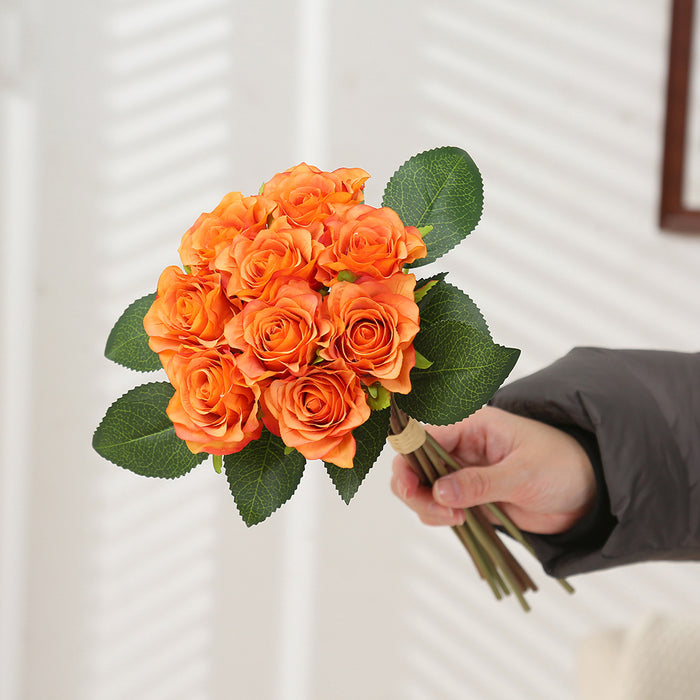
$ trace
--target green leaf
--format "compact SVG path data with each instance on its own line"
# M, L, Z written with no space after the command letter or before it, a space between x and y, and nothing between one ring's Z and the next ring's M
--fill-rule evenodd
M459 421L483 406L492 396L510 373L519 355L519 350L496 345L489 336L477 328L458 321L448 320L431 326L429 333L420 332L414 342L417 351L435 359L431 368L423 370L412 370L411 375L412 389L409 395L395 395L398 406L418 420L434 424L447 424Z
M433 362L429 360L419 353L420 352L415 351L415 368L420 370L422 369L426 369L432 366Z
M424 237L428 253L426 257L416 261L409 266L415 267L431 263L451 249L473 231L480 219L483 206L483 188L481 176L476 165L466 152L456 147L442 147L418 154L404 163L390 179L385 189L382 204L396 211L406 226L413 225L420 229L427 226L433 227Z
M155 371L162 368L158 355L152 351L148 345L148 336L143 326L143 319L156 298L156 292L140 298L132 303L122 314L110 332L105 349L105 356L116 363L131 369L144 372Z
M447 272L440 272L431 277L418 280L416 280L414 295L414 301L420 306L426 297L431 294L438 281L444 280L447 275Z
M358 276L348 270L343 270L338 273L337 277L338 281L343 281L353 283L358 279Z
M469 296L455 286L440 279L431 287L427 291L419 305L420 313L421 332L432 332L431 327L446 320L460 321L476 328L490 336L490 332L487 324L479 309Z
M390 392L378 382L375 383L367 387L368 392L367 401L368 404L373 411L382 410L389 407L390 403Z
M436 285L438 281L437 279L433 279L423 284L416 284L416 288L414 292L414 300L416 304L420 303L432 288Z
M326 469L340 496L346 504L350 502L379 456L385 444L389 428L389 408L378 411L373 411L367 421L353 431L357 446L353 469L341 468L329 463L325 463Z
M285 445L279 437L264 429L260 438L251 442L241 451L224 457L224 467L231 492L241 517L248 526L262 522L288 500L294 493L302 477L307 460L296 450L286 454Z
M111 405L93 436L92 446L100 455L119 466L141 475L165 478L175 478L185 474L208 457L207 453L193 454L184 442L177 437L172 423L165 412L174 390L168 382L157 382L142 385L130 390Z

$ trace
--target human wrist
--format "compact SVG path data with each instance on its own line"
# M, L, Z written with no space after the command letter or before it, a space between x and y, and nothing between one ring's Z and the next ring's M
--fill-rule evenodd
M563 532L551 535L540 536L551 545L581 549L597 549L606 541L617 521L611 512L609 496L604 474L600 452L595 434L577 426L569 425L555 425L555 427L575 439L585 453L591 465L595 482L595 495L589 508L570 528Z

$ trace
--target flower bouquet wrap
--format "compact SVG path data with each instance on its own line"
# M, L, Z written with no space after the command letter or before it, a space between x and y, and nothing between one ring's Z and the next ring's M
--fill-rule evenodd
M496 344L477 306L439 273L418 280L413 269L437 260L472 231L480 219L483 201L482 178L469 155L457 147L444 147L421 153L403 164L388 182L379 208L364 202L364 187L369 174L356 167L325 172L304 163L273 176L256 194L228 193L213 211L201 215L181 239L179 251L182 267L168 266L159 277L157 290L128 306L109 334L105 352L107 358L140 373L164 369L167 380L139 385L114 402L94 434L93 446L102 457L139 474L165 478L180 477L211 456L216 472L224 472L241 518L249 526L263 521L295 493L308 460L321 460L340 497L348 504L380 454L388 436L427 482L458 466L417 422L444 424L460 421L486 403L512 370L520 351ZM495 518L519 540L517 529L493 505L489 517L479 509L469 510L457 533L497 597L513 591L527 609L521 593L535 586L498 538L490 521Z

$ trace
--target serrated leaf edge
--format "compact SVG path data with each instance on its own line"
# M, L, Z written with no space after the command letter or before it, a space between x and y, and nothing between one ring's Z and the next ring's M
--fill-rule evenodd
M356 496L360 488L372 470L376 465L380 455L383 450L386 443L386 436L384 437L382 449L364 474L360 479L354 492L347 500L340 492L335 482L328 471L328 466L331 465L340 470L341 468L324 461L324 465L326 469L326 472L334 488L338 495L345 504L349 505L350 501ZM389 410L388 406L387 408L380 410ZM389 433L387 429L387 437Z
M229 487L229 491L233 499L236 510L244 523L248 528L263 523L289 501L296 492L300 485L306 471L308 461L304 460L301 476L295 488L286 499L281 502L263 518L254 522L248 523L242 513L231 488L231 483L228 477L228 472L226 469L226 455L224 455L224 472L226 473L227 483ZM266 447L266 452L269 451L269 447ZM256 487L256 494L257 492L257 485Z
M467 154L471 160L471 157L468 152L458 146L438 146L415 154L403 162L392 174L385 185L382 195L382 204L384 207L384 201L389 184L399 171L411 161L423 155L437 151L457 149ZM484 179L475 163L479 177L480 184L479 189L482 201L482 207L478 217L475 222L470 234L476 229L484 217L485 204L484 187ZM458 244L438 255L432 261L424 262L425 258L418 259L406 267L410 269L435 263L459 245L463 243L465 239L462 239Z
M484 315L479 307L469 294L468 294L458 286L446 281L445 277L447 273L441 273L442 276L439 281L465 295L474 305L478 311L485 326L487 331L487 335L492 338L490 327ZM438 291L436 284L427 291L422 299L417 304L420 310L428 301L431 295ZM463 323L480 331L482 330L480 327L463 320L451 319ZM431 325L435 326L446 321L444 320Z
M343 494L342 494L328 471L328 466L332 466L340 470L340 467L324 461L324 466L326 469L326 473L340 499L348 506L352 500L357 494L359 490L378 460L378 457L372 464L359 481L355 490L347 500Z
M156 475L145 475L134 471L122 465L100 452L95 445L95 438L101 427L104 423L108 413L113 406L130 394L139 390L145 386L154 385L173 386L168 382L149 382L132 388L113 401L108 408L100 422L93 432L91 444L96 453L102 458L118 467L138 476L144 476L147 478L155 478L173 480L180 478L190 472L209 457L209 453L193 454L193 456L197 461L189 469L181 474L172 476ZM165 431L160 431L152 435L159 435L170 430L170 428ZM173 458L172 454L167 457ZM121 445L126 443L118 443Z
M120 366L142 374L146 374L156 372L162 369L162 365L159 359L159 366L151 369L137 368L108 356L105 347L104 356L109 360ZM150 292L131 302L122 312L112 328L108 337L108 341L112 332L121 318L134 306L145 299L155 294L154 292ZM117 347L123 347L123 343ZM157 353L152 353L157 356Z
M509 350L512 354L512 361L509 369L496 391L501 387L513 370L520 356L521 352L520 348L514 348L498 344L489 337L493 346L503 350ZM470 328L478 333L483 335L483 331L465 322L453 320L446 320L435 325L436 328L449 325L460 325L466 328ZM410 408L405 405L402 405L404 396L400 394L396 396L399 407L406 411L410 414ZM437 425L451 425L473 414L474 411L459 419L448 423L440 423L436 422ZM442 370L442 372L462 372L465 368L455 368L451 370ZM477 365L474 369L487 369L489 365ZM423 376L431 374L431 370L420 370ZM481 405L487 404L494 394ZM404 397L409 398L410 393ZM425 422L431 422L426 419Z

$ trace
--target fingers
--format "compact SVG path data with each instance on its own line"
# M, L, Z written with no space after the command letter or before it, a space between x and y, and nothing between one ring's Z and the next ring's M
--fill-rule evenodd
M512 415L493 407L485 406L461 422L444 426L429 426L428 430L447 452L451 453L466 466L482 466L498 462L511 451L513 428Z
M448 453L452 453L466 464L485 464L484 456L485 436L483 425L483 415L478 412L461 422L444 426L429 426L428 429L432 437L436 439Z
M395 457L393 464L393 473L391 483L392 490L396 496L417 513L421 521L427 525L448 526L461 524L465 519L461 511L438 504L435 500L430 488L421 484L419 479L403 457Z
M510 469L506 466L495 465L490 467L473 467L465 468L437 480L433 487L432 493L437 503L448 508L468 508L489 503L512 500L514 493L518 488L522 479L519 470Z
M402 500L406 502L414 498L420 486L420 479L407 462L406 460L398 456L394 460L392 466L392 475L391 486L393 493Z

